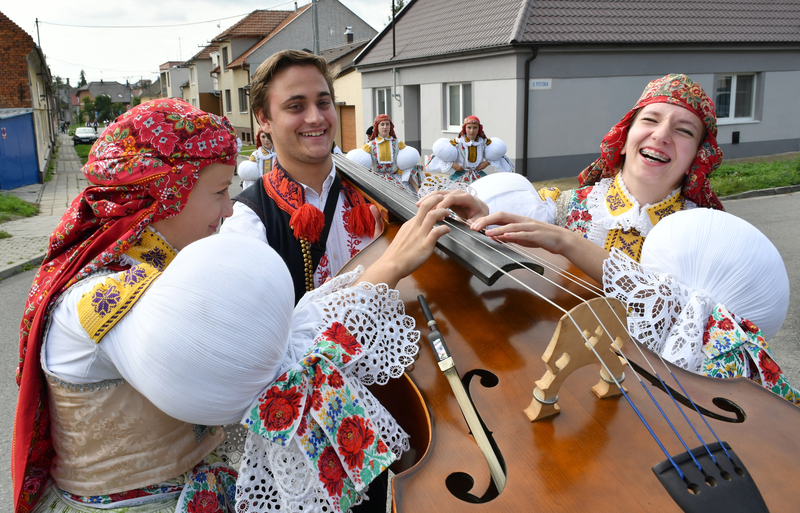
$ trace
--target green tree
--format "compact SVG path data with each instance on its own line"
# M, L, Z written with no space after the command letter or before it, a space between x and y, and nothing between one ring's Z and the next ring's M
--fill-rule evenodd
M114 119L120 115L125 112L125 107L123 103L112 103L111 107L112 117L108 119L110 120Z
M112 100L110 96L106 95L98 95L95 99L94 103L95 105L95 110L97 113L97 120L100 122L107 120L113 119L112 104Z
M140 104L141 102L141 98L138 96L134 96L132 99L131 103L131 107L134 107Z
M79 78L78 87L81 87L87 84L87 81L85 76L85 72L82 70L81 70Z
M83 107L83 116L86 120L86 122L94 121L95 117L95 103L92 98L88 96L82 99Z

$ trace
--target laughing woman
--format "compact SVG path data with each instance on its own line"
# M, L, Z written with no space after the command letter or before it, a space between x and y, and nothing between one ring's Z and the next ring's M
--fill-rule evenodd
M611 249L618 248L635 260L639 261L644 239L659 220L672 213L697 207L724 209L709 185L709 176L722 162L722 153L716 142L717 126L713 103L700 86L684 75L673 74L650 82L637 103L607 134L601 144L601 157L579 174L580 188L563 192L553 188L536 191L525 177L510 173L494 174L472 183L476 196L457 191L446 194L441 206L451 208L472 222L472 228L478 230L491 225L503 225L486 232L511 242L540 247L564 256L597 281L602 281L602 264Z

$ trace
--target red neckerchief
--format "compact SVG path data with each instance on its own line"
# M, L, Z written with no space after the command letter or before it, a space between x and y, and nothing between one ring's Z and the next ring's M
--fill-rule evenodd
M299 240L306 239L311 243L318 242L325 223L325 217L322 211L306 202L303 185L293 179L279 163L276 157L272 169L263 179L264 190L279 208L290 215L290 226L293 231L295 238ZM349 215L345 215L345 227L348 233L364 238L374 236L375 220L363 195L348 184L342 183L342 190L351 208Z

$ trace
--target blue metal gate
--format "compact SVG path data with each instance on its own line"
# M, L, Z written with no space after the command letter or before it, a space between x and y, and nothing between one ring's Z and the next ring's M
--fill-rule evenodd
M39 169L32 112L22 112L8 117L0 117L0 189L7 190L38 183Z

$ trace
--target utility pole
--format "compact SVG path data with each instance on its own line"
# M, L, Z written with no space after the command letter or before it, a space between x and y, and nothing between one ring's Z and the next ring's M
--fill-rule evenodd
M39 27L38 16L35 20L36 29L37 33L37 42L39 47L41 48L40 38L39 31Z
M392 39L393 55L393 59L396 55L395 38L395 4L394 0L392 0Z

